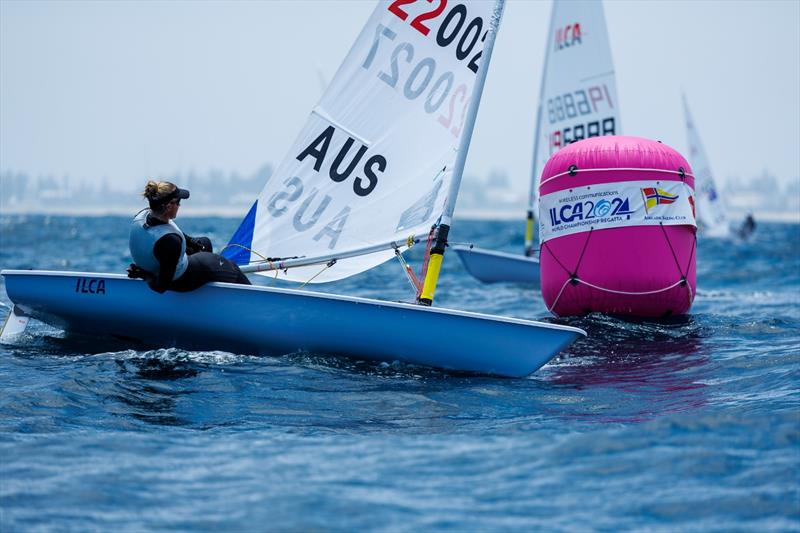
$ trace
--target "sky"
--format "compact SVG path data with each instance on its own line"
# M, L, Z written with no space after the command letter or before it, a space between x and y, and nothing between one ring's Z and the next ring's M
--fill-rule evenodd
M322 93L323 80L330 80L377 3L373 1L175 1L165 2L0 0L0 170L108 181L113 188L137 190L148 176L165 178L192 170L202 173L215 169L249 176L266 162L276 165L283 157ZM783 182L800 181L800 3L796 1L609 1L604 4L613 57L624 133L660 140L687 154L680 93L685 92L719 185L732 177L757 179L766 170ZM550 9L550 1L509 0L498 36L466 168L466 175L484 178L494 170L507 173L516 191L528 191L534 124Z

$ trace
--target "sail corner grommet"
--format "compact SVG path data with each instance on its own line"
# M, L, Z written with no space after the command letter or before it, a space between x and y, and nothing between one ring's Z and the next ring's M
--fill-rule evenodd
M577 173L578 169L577 165L573 164L568 168L568 172L570 176L575 176Z

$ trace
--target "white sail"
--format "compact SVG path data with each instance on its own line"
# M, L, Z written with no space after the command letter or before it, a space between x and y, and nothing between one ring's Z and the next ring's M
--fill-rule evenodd
M241 247L231 248L225 253L239 263L260 260L260 256L274 258L323 256L360 249L391 240L404 240L409 234L426 233L442 212L456 155L495 4L490 2L449 3L445 0L400 2L381 0L291 148L260 195L231 242ZM392 249L341 259L312 280L316 282L338 280L373 267L394 256ZM278 271L282 279L305 282L321 270L318 266Z
M689 159L695 178L696 202L696 217L698 225L698 229L703 235L717 237L728 237L730 233L730 228L726 215L726 210L715 183L706 154L690 113L686 96L683 94L683 105L686 124L689 153Z
M546 44L545 63L540 92L531 176L530 207L536 213L536 199L540 174L549 157L563 147L573 142L590 137L621 134L621 127L614 69L602 3L595 0L553 0L550 27Z

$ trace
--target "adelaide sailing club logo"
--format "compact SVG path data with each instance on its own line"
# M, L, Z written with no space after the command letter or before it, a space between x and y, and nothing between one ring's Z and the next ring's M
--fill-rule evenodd
M580 22L579 23L569 24L562 28L557 28L555 35L555 51L563 50L563 49L582 44L582 35Z
M672 195L662 189L654 187L641 188L641 190L645 203L645 207L647 214L652 209L660 205L665 205L674 203L679 197L679 195Z

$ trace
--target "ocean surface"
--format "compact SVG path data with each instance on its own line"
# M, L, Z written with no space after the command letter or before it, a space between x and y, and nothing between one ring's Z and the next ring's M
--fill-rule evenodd
M219 352L190 352L174 348L139 351L118 342L72 337L41 323L32 323L18 346L0 346L0 530L111 531L186 529L201 530L332 531L530 530L800 531L800 225L763 223L749 241L701 239L698 250L698 293L690 315L665 321L626 321L598 314L563 321L550 318L537 290L510 284L484 286L466 274L454 252L447 253L436 299L438 306L575 325L590 333L526 380L459 375L401 364L376 364L301 352L274 358ZM0 268L121 272L127 267L127 217L4 216L0 216ZM358 277L313 289L394 300L413 297L399 264L393 261ZM450 240L513 251L520 249L522 222L456 221ZM219 248L238 226L238 218L181 218L177 221L189 235L209 235ZM0 320L7 316L9 300L0 288Z

